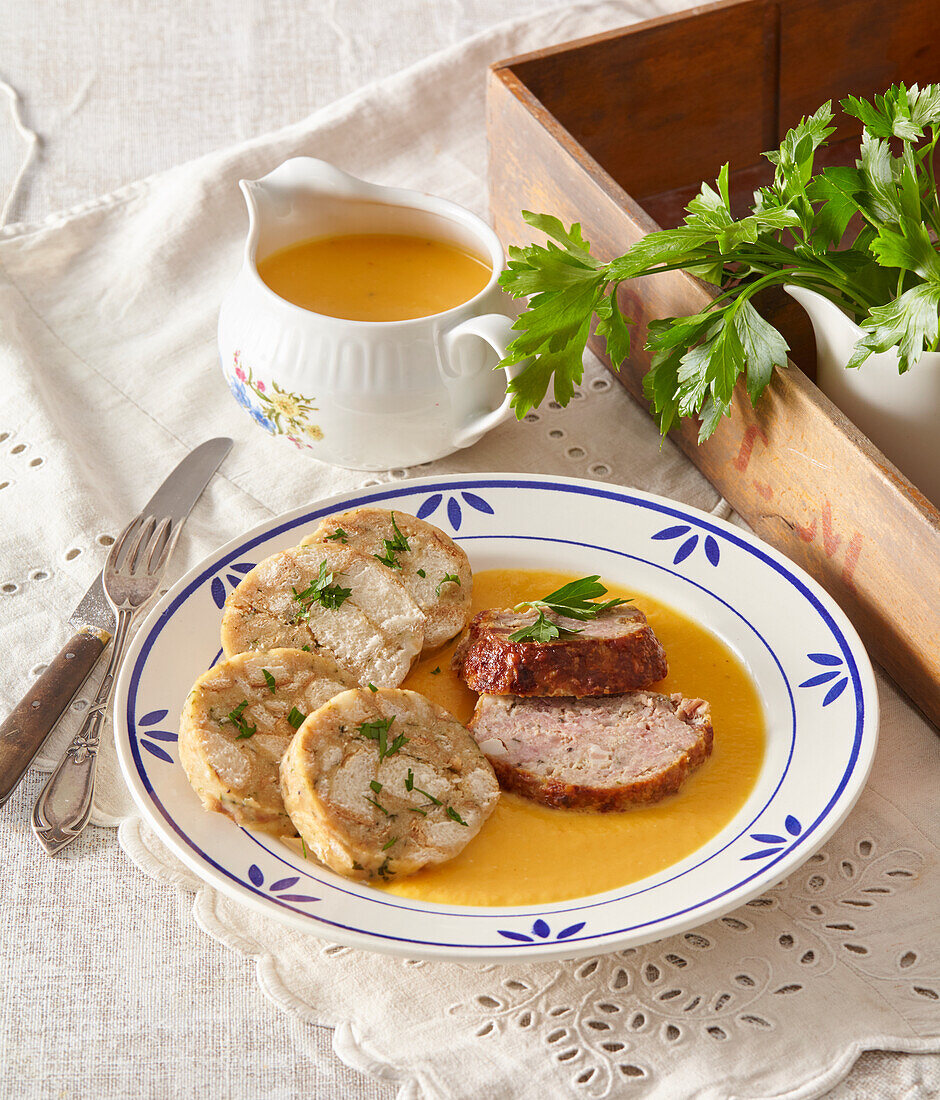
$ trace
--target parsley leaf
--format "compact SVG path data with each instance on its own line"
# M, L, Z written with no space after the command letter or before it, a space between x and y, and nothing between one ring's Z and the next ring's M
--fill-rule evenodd
M248 700L244 698L228 715L228 716L220 721L220 725L228 723L232 724L240 731L236 736L236 740L249 738L255 734L257 730L256 724L249 725L243 714L248 705Z
M425 790L415 786L413 770L410 767L407 772L405 787L408 792L416 791L426 797L432 805L437 806L444 805L441 801Z
M746 298L734 318L737 336L746 360L746 387L751 398L754 403L769 382L774 368L786 368L789 345L776 329L763 318Z
M396 754L410 739L403 734L396 735L396 737L388 748L385 755L387 757Z
M302 712L295 706L293 706L288 716L288 722L295 730L299 728L308 716Z
M320 564L317 579L300 593L292 586L293 600L302 605L294 618L295 623L305 622L309 620L310 611L314 604L318 604L327 609L337 609L351 596L351 589L333 584L334 576L324 559Z
M871 103L850 96L840 102L844 111L862 121L865 128L875 136L883 138L897 137L908 140L916 140L922 137L926 126L936 127L940 122L940 85L929 85L920 90L915 83L909 90L902 84L890 88L882 95L875 95Z
M859 206L857 197L863 190L863 181L858 168L845 166L831 166L825 168L812 179L807 187L808 198L814 205L816 212L811 231L814 245L818 248L825 250L831 245L838 245L844 234L852 217L858 214Z
M344 544L348 544L348 534L343 528L339 528L332 534L325 537L326 541L339 541Z
M388 568L396 569L400 570L402 567L400 562L395 558L394 554L387 550L384 556L377 553L373 553L373 557Z
M358 728L358 733L365 738L379 741L379 758L380 762L389 756L395 755L410 739L403 734L399 734L389 745L388 740L388 734L395 716L393 715L385 719L379 719L362 723Z
M375 799L365 795L368 802L379 809L388 817L394 817L395 815L389 811ZM376 795L380 794L383 789L383 784L376 780L371 780L369 785L372 792Z
M447 806L446 812L447 816L462 826L469 827L469 823L464 820L455 808L451 806Z
M545 643L553 640L563 634L568 635L581 632L573 629L569 630L553 622L546 617L543 610L538 610L536 617L531 623L514 631L509 635L508 640L513 643L525 640L530 640L537 643Z
M523 249L510 245L508 266L498 279L501 286L515 297L532 296L527 310L512 326L521 331L509 347L504 366L533 359L506 387L512 395L511 404L520 420L544 398L549 384L553 380L554 398L566 406L583 374L582 357L590 330L591 315L603 296L607 280L603 264L592 256L577 224L566 230L556 218L524 211L528 223L551 238L545 246L533 245Z
M859 367L873 352L882 352L897 346L899 358L899 372L904 373L918 360L925 347L933 347L938 342L938 324L940 305L940 283L925 283L914 287L886 305L871 308L869 318L862 326L864 333L847 364L849 368Z
M548 609L557 615L584 621L592 620L599 614L609 609L632 601L614 597L599 604L596 599L607 594L607 588L599 581L599 575L592 575L568 583L539 600L525 601L517 605L513 610L533 609L537 611L536 619L510 634L508 641L513 642L531 640L540 643L548 642L564 634L580 633L577 629L564 627L548 618L544 612Z
M546 607L561 615L566 615L583 621L593 619L602 611L633 601L620 598L612 598L601 603L593 602L598 598L607 594L607 588L600 582L599 575L592 575L568 583L539 600L525 602L516 607Z
M622 315L616 294L602 297L594 309L598 320L594 333L605 338L606 351L613 364L618 368L628 356L630 347L630 337L628 326L634 323Z
M351 596L351 589L347 588L343 588L337 585L332 585L322 589L319 594L319 602L324 608L333 610L341 606Z
M887 268L901 268L915 272L929 282L940 283L940 257L924 224L902 215L896 228L883 225L879 227L876 238L871 242L870 249L878 263Z
M272 694L276 694L276 682L275 678L268 669L264 668L262 670L266 685Z
M389 547L396 552L408 552L411 548L406 538L400 530L395 519L395 514L393 510L390 514L394 537L389 543Z
M442 586L447 583L455 583L459 588L461 584L460 580L457 574L453 574L445 573L441 580L438 584L435 591L435 595L439 598L441 593Z
M398 527L395 518L395 512L390 512L393 532L393 539L383 539L384 556L376 553L371 555L388 567L401 570L402 566L395 556L396 554L410 551L410 546L406 538Z

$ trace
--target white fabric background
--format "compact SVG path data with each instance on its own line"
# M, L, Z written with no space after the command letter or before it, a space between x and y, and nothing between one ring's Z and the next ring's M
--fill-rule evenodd
M0 818L8 859L0 951L7 977L0 1005L0 1094L12 1096L336 1096L392 1096L393 1090L347 1070L329 1051L329 1031L282 1014L259 994L248 963L197 931L189 915L190 896L156 886L128 864L111 831L91 829L79 848L62 860L48 860L34 843L26 821L40 781L32 775ZM9 12L0 26L0 74L23 94L23 119L42 139L10 212L11 219L34 221L175 163L297 120L352 90L507 16L539 11L537 3L323 3L192 4L175 8L161 4L32 3ZM95 539L133 510L134 482L118 477L112 500L81 501L75 520L82 554L66 562L67 547L56 540L33 540L28 554L0 552L0 582L18 586L0 608L0 627L6 635L22 619L35 643L36 663L49 656L59 600L67 611L101 559ZM940 1091L940 1072L931 1056L865 1055L832 1097L927 1097ZM27 464L40 456L28 434L41 422L27 411L0 428L11 432L2 461L34 502L45 499L52 471ZM0 114L0 181L12 182L27 148ZM6 651L2 700L9 705L28 681L27 647ZM715 495L676 467L673 483L656 478L657 486L709 507ZM87 458L95 476L111 461L106 441ZM487 455L466 455L477 469L499 454L497 439ZM211 537L196 514L192 545ZM482 204L478 193L456 196L471 205ZM260 508L245 515L244 527L265 513Z

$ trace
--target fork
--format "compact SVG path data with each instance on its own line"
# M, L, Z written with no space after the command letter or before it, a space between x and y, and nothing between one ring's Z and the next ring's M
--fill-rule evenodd
M127 526L111 549L102 577L104 592L116 615L116 627L112 642L110 659L97 693L80 728L69 745L64 756L38 796L32 815L33 830L48 854L55 855L75 840L87 825L92 807L100 733L111 698L115 676L123 655L131 622L135 614L155 593L162 579L168 559L181 530L182 522L174 523L168 516L158 520L152 515L139 515Z

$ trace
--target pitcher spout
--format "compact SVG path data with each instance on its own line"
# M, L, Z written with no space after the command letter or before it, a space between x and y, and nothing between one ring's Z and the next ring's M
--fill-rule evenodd
M348 218L350 203L387 203L393 191L363 181L327 162L312 157L297 157L286 161L266 175L254 180L243 179L238 182L248 207L249 229L245 255L246 262L254 264L259 257L303 239L345 231L344 223Z

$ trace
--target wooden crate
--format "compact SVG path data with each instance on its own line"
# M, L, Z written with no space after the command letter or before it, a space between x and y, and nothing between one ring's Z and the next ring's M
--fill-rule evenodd
M727 161L731 161L733 204L770 176L760 152L777 146L788 128L828 99L879 92L893 82L940 82L940 3L935 0L729 0L499 63L490 70L488 92L490 210L504 244L531 242L534 232L521 220L521 209L555 214L565 222L579 221L596 254L610 260L653 229L678 224L685 201ZM692 424L675 431L674 440L757 532L816 577L848 613L873 655L932 720L940 726L940 513L813 384L814 353L811 329L795 304L781 298L762 303L763 312L785 331L797 369L777 373L755 410L739 384L731 417L700 447ZM649 319L698 312L710 297L708 287L680 271L622 284L619 294L622 311L636 321L631 356L616 376L642 404L641 380L650 363L643 346ZM829 161L847 160L859 132L850 119L835 136ZM590 345L603 359L602 340Z

